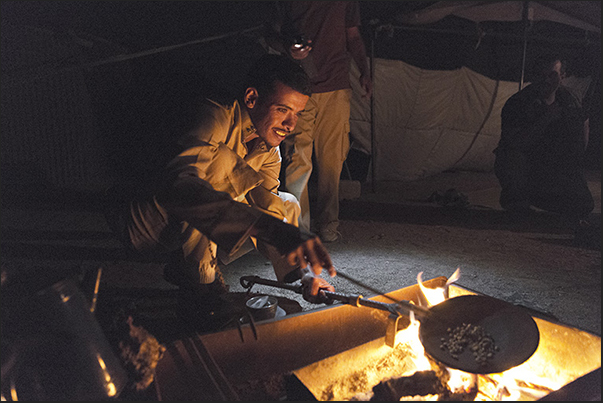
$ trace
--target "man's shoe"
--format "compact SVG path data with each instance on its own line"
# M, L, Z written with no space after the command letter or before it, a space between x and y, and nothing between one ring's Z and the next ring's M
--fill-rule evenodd
M221 293L225 293L229 292L229 287L225 282L219 266L215 265L215 281L210 284L191 284L191 279L185 276L184 261L181 249L170 253L169 260L164 266L163 271L163 278L168 282L182 288L200 288L207 289L211 292Z
M320 230L318 235L323 243L332 243L337 241L341 238L341 234L339 231L335 230L327 229L322 229L324 230Z

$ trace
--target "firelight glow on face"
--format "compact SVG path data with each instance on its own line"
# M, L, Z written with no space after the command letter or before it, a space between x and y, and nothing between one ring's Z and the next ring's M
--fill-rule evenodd
M272 95L266 99L262 99L262 94L260 94L255 103L249 110L250 117L257 131L258 136L265 141L268 146L275 147L279 145L287 135L293 131L297 122L299 115L305 107L309 97L281 83L277 83L274 91Z

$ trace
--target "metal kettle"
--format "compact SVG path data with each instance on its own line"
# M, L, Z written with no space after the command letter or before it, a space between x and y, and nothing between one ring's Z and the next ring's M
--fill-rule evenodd
M78 400L104 400L116 398L127 384L128 376L112 349L93 313L87 300L73 278L66 278L38 291L17 297L2 298L2 398L8 400Z

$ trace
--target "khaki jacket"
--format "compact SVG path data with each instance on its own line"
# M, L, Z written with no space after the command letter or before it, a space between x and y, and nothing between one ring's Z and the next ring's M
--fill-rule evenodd
M297 216L287 209L284 198L278 193L281 158L279 147L268 147L262 140L255 142L254 150L249 150L243 139L255 131L248 113L237 100L227 105L207 100L196 111L197 120L191 129L178 141L184 150L167 165L167 193L181 200L186 199L185 215L190 218L189 222L208 235L213 233L216 222L220 222L236 234L245 233L258 217L251 211L242 213L245 219L228 218L223 203L219 203L219 216L212 215L212 207L208 203L215 201L215 195L198 188L209 188L227 194L235 201L250 205L279 219L297 226ZM159 197L155 196L148 199L132 201L129 208L128 233L133 248L141 252L150 251L161 245L167 250L171 250L181 241L186 225L168 214ZM189 189L181 193L180 189Z
M267 146L263 141L259 141L253 150L249 150L244 142L244 138L255 131L247 111L241 107L239 101L225 106L212 101L208 101L201 106L199 112L200 117L193 130L189 131L178 143L186 149L168 164L168 172L175 180L192 175L206 182L215 190L228 193L234 200L252 205L281 219L285 218L286 212L283 200L278 196L279 178L281 163L280 148Z

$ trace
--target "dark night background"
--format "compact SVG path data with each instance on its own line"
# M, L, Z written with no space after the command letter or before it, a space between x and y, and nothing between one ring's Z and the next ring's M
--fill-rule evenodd
M117 55L131 55L139 52L157 50L141 57L130 58L85 69L86 84L101 132L111 177L133 182L161 167L170 154L166 151L175 140L165 135L174 131L174 126L191 98L200 92L211 94L218 92L236 93L246 66L265 51L258 42L261 30L231 36L229 34L259 26L267 18L272 2L258 1L220 2L197 1L2 1L2 79L27 81L34 77L49 77L64 68L108 59ZM368 52L379 58L397 59L421 68L444 70L465 66L490 78L511 81L520 81L523 23L484 22L479 25L487 34L478 45L475 23L452 16L425 27L434 31L388 28L391 23L394 27L399 14L423 8L436 2L426 1L361 1L362 29ZM555 23L539 22L534 28L526 59L526 81L530 80L529 65L538 54L550 50L557 50L570 62L570 73L580 77L591 76L595 79L585 101L591 113L592 140L586 160L590 168L600 170L600 40L585 41L584 31ZM19 33L24 27L37 33L80 44L81 51L77 57L32 62L28 65L17 65L10 55L28 39ZM223 35L223 38L164 51L160 48ZM10 181L10 170L3 162L3 185ZM382 28L376 33L374 27Z
M23 280L28 289L42 289L67 271L95 273L103 267L103 288L111 309L112 296L122 304L139 302L159 320L165 333L176 332L154 297L164 295L163 261L149 262L121 250L103 220L101 194L109 181L132 185L150 179L164 167L180 134L178 127L193 98L204 94L235 93L249 64L266 51L260 43L261 31L247 31L263 23L273 2L255 1L1 1L0 50L0 132L3 278ZM590 231L580 238L551 216L538 214L525 222L512 222L499 209L478 205L455 210L426 201L432 192L456 187L468 196L497 195L495 182L460 172L458 183L446 174L436 182L419 181L372 198L348 200L341 213L343 240L329 248L337 267L379 290L414 284L420 269L426 279L449 274L462 265L464 287L537 310L572 325L600 335L600 192ZM452 16L416 30L397 27L397 16L436 3L431 1L360 1L366 50L378 58L396 59L424 69L447 70L467 67L494 80L520 81L523 43L523 23L486 22L479 24L486 34L479 42L475 23ZM555 50L569 61L569 74L594 78L585 100L591 119L591 139L585 161L600 190L601 148L600 125L600 36L553 22L535 23L526 57L526 81L531 81L529 66L539 54ZM265 276L272 269L259 254L232 263L226 283L236 286L240 273ZM365 293L353 284L333 279L338 292ZM349 168L366 178L366 160L358 156L358 166ZM599 9L597 22L600 26L600 2L587 2Z

